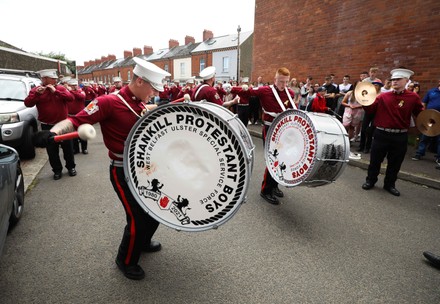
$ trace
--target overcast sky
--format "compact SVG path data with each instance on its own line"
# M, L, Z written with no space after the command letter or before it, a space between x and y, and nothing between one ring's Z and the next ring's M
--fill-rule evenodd
M215 36L219 36L237 33L238 24L244 32L253 30L255 6L255 0L233 0L209 1L195 0L183 1L171 0L165 1L137 0L110 1L96 0L51 1L19 0L0 0L1 13L0 24L0 40L29 52L36 52L63 54L70 60L76 60L77 65L82 65L84 61L98 59L109 54L113 54L118 58L123 57L123 50L131 50L135 47L143 49L144 45L152 46L154 51L168 47L168 40L173 39L179 41L180 45L184 45L184 37L188 35L194 37L196 42L201 42L204 29L211 30Z

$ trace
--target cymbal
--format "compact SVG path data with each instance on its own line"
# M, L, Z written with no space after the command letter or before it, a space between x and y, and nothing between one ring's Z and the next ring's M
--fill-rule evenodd
M417 117L416 121L416 125L419 131L425 135L431 137L435 136L440 135L440 112L436 110L432 109L428 109L421 112Z
M357 102L364 106L368 106L372 104L375 101L377 94L375 86L372 83L368 82L359 82L356 86L355 90L354 91L355 97Z

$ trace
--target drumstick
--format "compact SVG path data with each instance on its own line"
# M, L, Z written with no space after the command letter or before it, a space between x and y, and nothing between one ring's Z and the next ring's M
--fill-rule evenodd
M340 119L342 119L342 117L332 110L330 108L329 111Z
M190 102L191 100L190 96L189 94L185 94L184 97L177 99L171 102L172 103L186 102Z
M87 140L92 139L96 137L96 131L92 125L88 124L84 124L79 126L77 131L60 135L58 135L54 136L54 141L56 142L60 142L64 140L68 140L73 139L78 137L83 140Z

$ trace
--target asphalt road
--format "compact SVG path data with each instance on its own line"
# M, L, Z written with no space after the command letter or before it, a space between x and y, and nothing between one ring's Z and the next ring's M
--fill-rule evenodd
M396 185L403 195L397 199L378 187L368 192L360 188L367 172L359 168L347 166L340 178L333 184L317 188L296 187L284 190L285 195L280 206L269 205L259 197L259 188L264 165L261 140L254 138L256 146L256 158L247 201L232 219L218 229L195 233L179 232L161 225L154 237L164 245L161 252L142 255L140 263L146 272L146 278L141 281L128 280L120 273L114 262L125 221L124 212L109 182L107 153L99 136L89 146L90 155L78 155L76 160L78 173L76 177L63 176L59 181L53 181L50 166L46 164L26 196L25 214L18 226L9 234L0 264L0 303L9 303L440 303L440 270L432 267L423 259L422 251L429 250L440 253L439 223L440 218L439 191L401 180Z

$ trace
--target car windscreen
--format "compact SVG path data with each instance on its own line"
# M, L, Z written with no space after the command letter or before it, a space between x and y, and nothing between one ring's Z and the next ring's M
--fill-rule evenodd
M0 79L0 99L4 99L23 100L27 97L28 93L26 89L25 83L21 81L5 79Z

